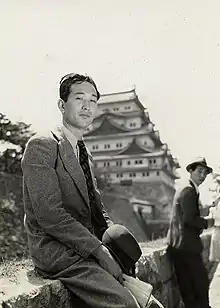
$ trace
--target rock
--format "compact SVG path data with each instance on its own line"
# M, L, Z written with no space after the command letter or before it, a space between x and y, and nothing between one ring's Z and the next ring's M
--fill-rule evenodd
M18 270L15 274L10 277L4 277L0 279L0 307L3 308L46 308L71 308L71 301L69 292L64 287L60 281L56 280L53 281L41 278L34 270L32 267L28 269L24 267Z
M70 296L69 292L64 287L60 281L44 279L35 272L31 260L27 260L20 262L4 263L0 268L0 308L7 308L78 308L82 306L76 303L76 299ZM166 308L181 308L181 300L173 268L166 253L166 248L163 241L158 242L144 243L140 244L143 252L142 256L137 264L137 275L140 279L153 285L154 289L153 294ZM210 240L210 232L206 232L202 237L204 244L204 259L208 268L208 260Z

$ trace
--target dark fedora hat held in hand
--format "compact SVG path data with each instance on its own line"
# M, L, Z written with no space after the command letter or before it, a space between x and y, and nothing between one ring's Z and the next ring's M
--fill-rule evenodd
M202 166L206 168L208 173L212 173L213 169L207 165L206 159L203 157L199 157L197 158L192 162L186 166L186 169L189 173L189 171L193 166L197 166L198 165Z
M122 269L125 274L131 275L131 271L140 257L142 253L139 245L135 238L132 234L127 228L123 226L118 224L114 224L107 229L104 233L102 239L103 244L106 246L119 263Z

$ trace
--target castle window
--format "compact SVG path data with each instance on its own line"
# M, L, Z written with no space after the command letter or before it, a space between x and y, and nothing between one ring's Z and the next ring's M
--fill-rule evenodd
M118 174L115 176L120 177L122 178L123 177L123 173L117 173Z
M152 160L150 158L149 163L150 164L152 164Z
M122 147L122 143L117 143L116 146L117 148Z
M112 109L115 111L119 111L119 108L117 107Z
M136 125L135 121L134 123L133 121L131 124L130 122L130 127L135 127Z
M145 145L147 145L147 141L145 139L144 144Z
M157 170L157 176L161 175L160 174L159 170L158 172Z
M103 165L105 167L109 167L110 165L110 163L108 162L104 162Z
M142 176L149 176L149 172L144 172L143 171Z
M129 177L136 177L136 173L135 172L131 173L133 172L129 173Z
M130 165L132 163L129 161L127 161L127 164Z
M110 148L110 144L105 144L104 146L105 150L106 148Z
M156 159L154 159L153 161L154 165L156 163Z
M92 149L95 150L99 149L98 148L98 145L93 145Z
M116 166L122 166L122 161L116 161Z
M141 160L135 160L135 164L142 164L144 162Z
M94 163L94 168L97 168L98 166L98 164L96 163Z

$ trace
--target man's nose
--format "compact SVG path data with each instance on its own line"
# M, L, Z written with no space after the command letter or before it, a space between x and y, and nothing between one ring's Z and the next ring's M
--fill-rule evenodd
M84 99L83 102L82 108L88 110L90 109L90 101L86 99Z

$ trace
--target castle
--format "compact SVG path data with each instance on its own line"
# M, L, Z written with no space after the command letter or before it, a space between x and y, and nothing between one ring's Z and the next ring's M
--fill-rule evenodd
M143 198L147 201L153 204L157 203L158 206L165 208L169 211L171 206L172 200L175 190L174 186L175 181L178 177L176 169L180 167L177 159L173 158L168 148L167 144L161 142L159 132L154 130L154 124L151 122L149 114L137 96L135 89L128 91L101 95L99 102L99 112L93 123L88 129L84 136L86 144L93 156L95 171L96 175L100 176L115 185L128 186L134 185L142 188L144 192Z

